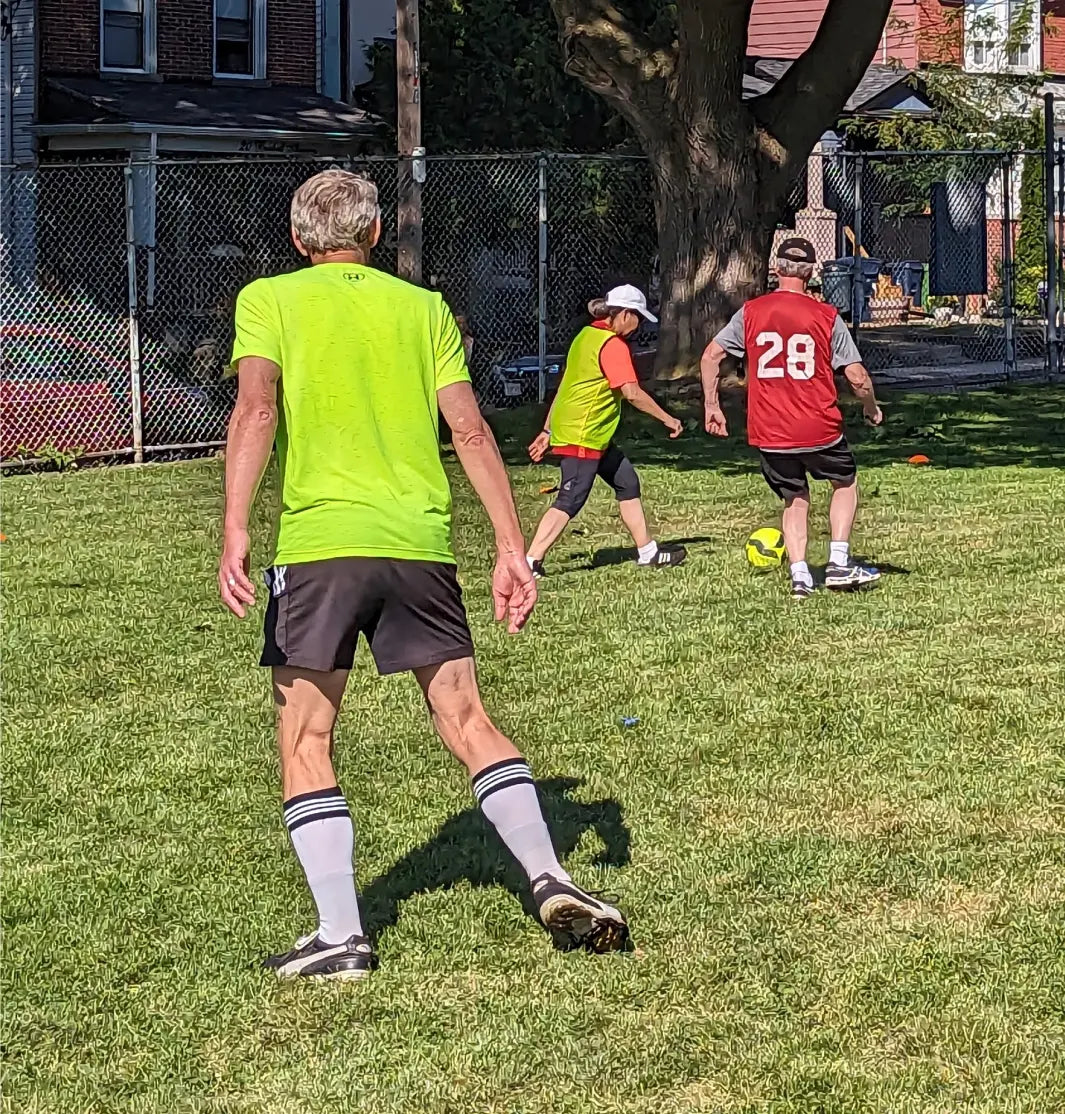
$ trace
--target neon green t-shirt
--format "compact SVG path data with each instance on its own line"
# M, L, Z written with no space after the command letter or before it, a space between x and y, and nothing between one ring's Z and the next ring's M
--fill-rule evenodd
M236 304L233 364L248 355L267 358L281 367L276 445L280 469L282 505L275 564L292 564L346 556L383 557L453 563L450 489L440 460L437 390L469 379L461 335L440 294L425 290L366 266L327 262L288 274L256 280L241 291Z

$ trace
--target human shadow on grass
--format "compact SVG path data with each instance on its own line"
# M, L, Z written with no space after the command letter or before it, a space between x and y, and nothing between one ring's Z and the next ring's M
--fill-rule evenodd
M581 560L582 554L574 554L570 556L571 566L550 569L552 575L563 575L589 571L600 568L617 566L635 562L637 554L635 548L631 547L605 547L598 550L592 555L590 560L577 564ZM707 544L715 540L707 536L692 537L660 540L660 544L664 549L673 546L691 546Z
M494 831L477 808L471 808L449 818L432 839L409 852L359 894L366 931L373 939L398 922L403 902L418 893L449 889L465 880L475 886L502 886L519 899L528 916L537 919L526 879ZM543 811L560 862L573 853L586 831L595 830L605 847L593 861L595 865L621 867L630 861L630 834L619 803L610 797L591 802L574 801L569 795L583 783L579 778L559 777L536 782Z

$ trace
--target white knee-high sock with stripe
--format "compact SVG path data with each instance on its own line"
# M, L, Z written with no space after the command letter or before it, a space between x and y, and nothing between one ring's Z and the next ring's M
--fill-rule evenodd
M355 884L353 859L354 833L348 807L339 786L294 796L284 803L284 817L295 852L302 866L319 914L319 940L331 944L341 944L352 936L363 934Z
M492 764L472 777L473 792L485 817L495 828L503 842L519 862L531 881L546 873L565 881L570 877L558 861L542 812L530 768L523 758L515 758Z

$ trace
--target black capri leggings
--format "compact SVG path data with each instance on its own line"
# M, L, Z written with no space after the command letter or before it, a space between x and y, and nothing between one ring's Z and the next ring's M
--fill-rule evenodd
M641 491L640 481L632 464L621 450L612 443L600 459L593 459L564 456L560 458L561 478L559 494L553 506L572 518L578 514L587 501L597 476L610 486L619 502L640 498Z

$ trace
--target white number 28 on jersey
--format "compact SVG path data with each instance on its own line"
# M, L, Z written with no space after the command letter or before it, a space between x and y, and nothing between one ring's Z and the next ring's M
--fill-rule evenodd
M757 377L763 379L772 379L783 378L786 374L793 379L806 380L813 378L815 371L815 343L813 338L806 334L793 334L788 338L786 346L786 363L777 364L773 362L785 351L785 341L778 332L763 332L758 335L756 343L759 347L768 346L758 362Z

